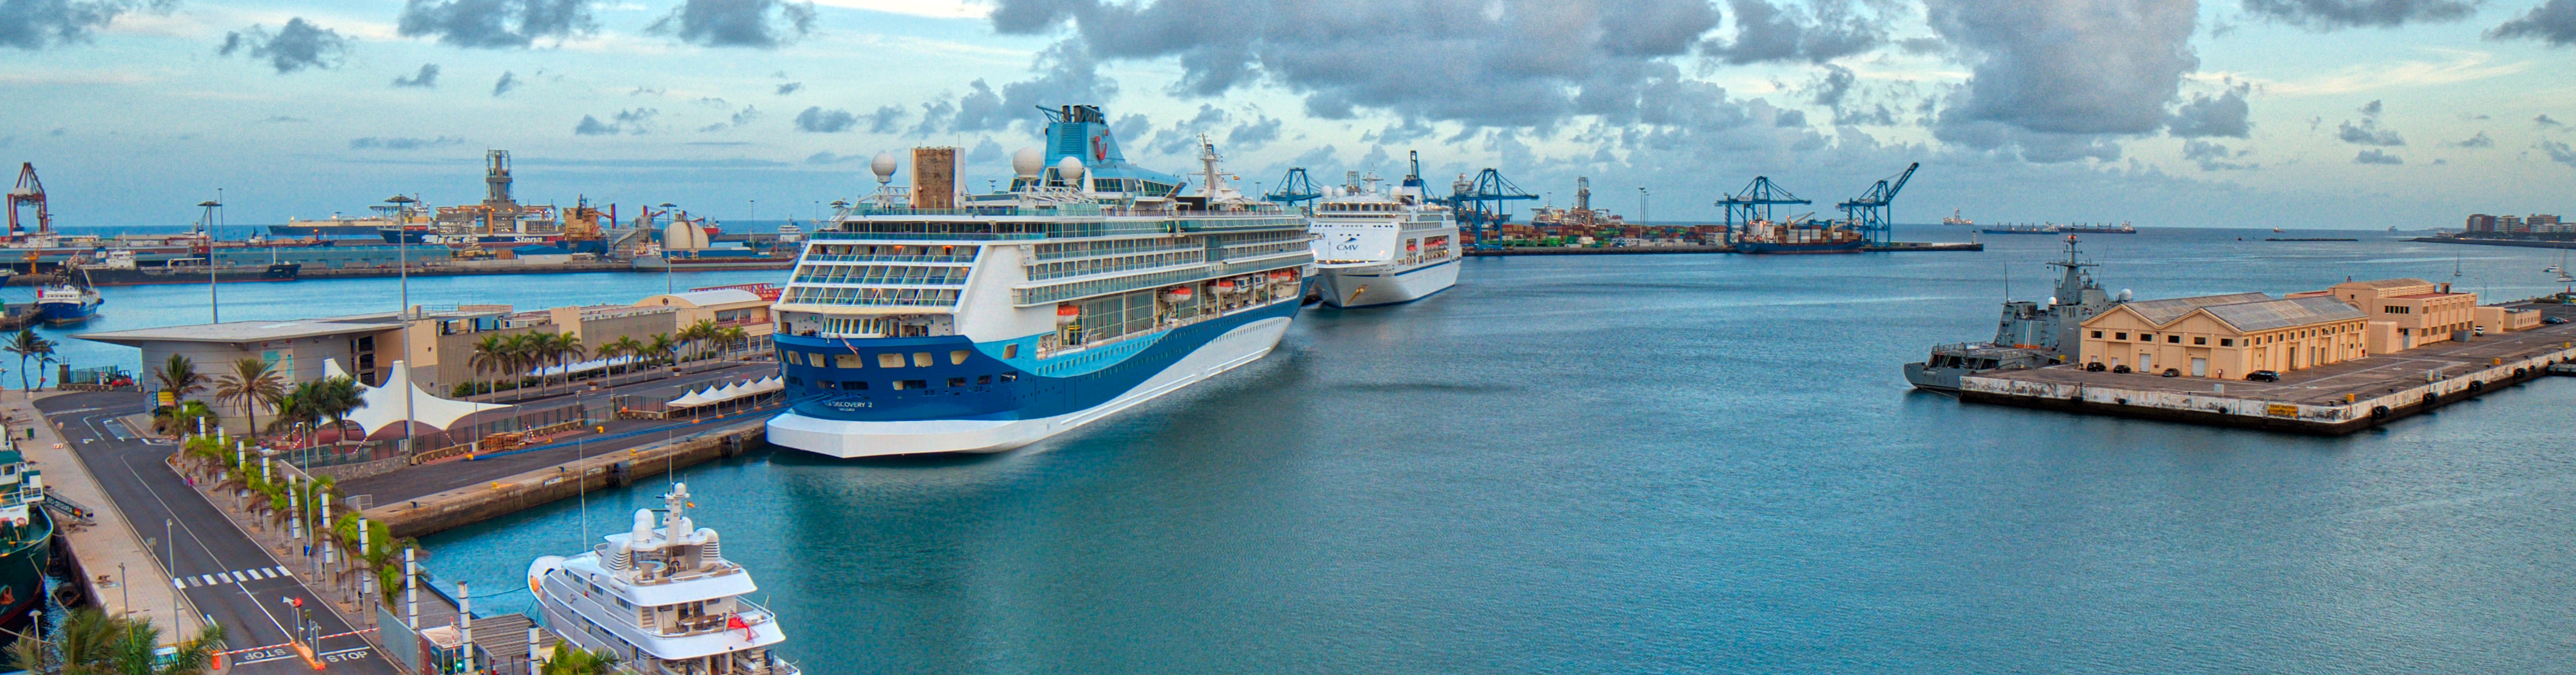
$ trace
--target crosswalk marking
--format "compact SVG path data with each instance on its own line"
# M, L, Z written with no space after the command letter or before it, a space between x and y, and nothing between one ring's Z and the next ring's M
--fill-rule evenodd
M173 587L181 589L231 584L293 576L292 571L284 566L275 566L262 568L226 571L189 577L184 576L172 579Z

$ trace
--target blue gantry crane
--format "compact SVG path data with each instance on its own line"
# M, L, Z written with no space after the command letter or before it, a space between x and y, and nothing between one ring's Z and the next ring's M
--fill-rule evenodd
M1472 233L1472 240L1477 247L1487 247L1488 231L1508 221L1507 202L1517 200L1536 200L1539 196L1522 191L1492 168L1485 168L1471 179L1463 174L1453 185L1453 193L1448 197L1433 200L1450 206L1460 226Z
M1264 200L1293 206L1305 201L1321 198L1322 192L1312 182L1305 167L1291 167L1283 177L1277 191L1268 193L1263 196Z
M1768 180L1767 176L1758 176L1737 194L1726 196L1715 203L1724 209L1728 242L1733 243L1738 224L1760 220L1779 222L1772 211L1776 205L1806 205L1814 202L1798 197Z
M1877 181L1864 195L1838 204L1850 226L1860 230L1876 245L1889 245L1892 241L1892 201L1919 167L1918 163L1912 163L1899 174Z

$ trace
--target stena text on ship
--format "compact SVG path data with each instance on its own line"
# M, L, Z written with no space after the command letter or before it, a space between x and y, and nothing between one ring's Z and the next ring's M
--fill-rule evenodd
M1186 179L1128 164L1099 107L1067 106L1047 111L1045 147L1019 150L1007 191L968 195L958 188L955 148L915 148L909 187L889 185L898 166L890 153L874 158L879 191L809 234L789 283L773 308L782 330L774 339L793 406L766 425L770 443L840 458L1008 450L1059 434L1262 358L1275 347L1299 309L1313 261L1304 217L1281 205L1249 198L1230 185L1213 146L1202 137L1200 171Z

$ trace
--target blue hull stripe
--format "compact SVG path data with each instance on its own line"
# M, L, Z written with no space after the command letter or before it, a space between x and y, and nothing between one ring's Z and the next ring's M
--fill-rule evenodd
M1234 328L1264 319L1293 317L1300 304L1291 298L1257 309L1176 328L1159 335L1122 341L1040 364L1033 357L1036 336L979 344L962 336L852 339L777 335L772 338L782 352L782 374L790 379L788 392L801 398L791 406L796 414L817 419L854 421L975 420L1016 420L1052 417L1097 407L1129 391ZM827 363L839 364L831 357L856 354L859 368L814 367L807 354L824 354ZM879 368L879 354L905 354L905 368ZM998 357L1009 344L1021 344L1019 357L1006 361ZM913 368L909 354L928 354L932 365ZM953 352L966 351L964 363L952 363ZM821 389L822 382L836 382L836 389ZM911 383L901 390L893 388L898 381Z

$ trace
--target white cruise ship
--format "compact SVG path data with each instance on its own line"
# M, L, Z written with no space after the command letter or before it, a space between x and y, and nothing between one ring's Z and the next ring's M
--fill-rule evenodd
M1458 228L1449 207L1427 201L1418 175L1410 175L1390 192L1376 190L1376 177L1362 179L1352 171L1340 195L1321 199L1312 209L1310 230L1315 236L1312 246L1317 270L1317 289L1324 303L1340 309L1410 302L1451 287L1457 280L1460 255Z
M915 149L912 187L888 186L896 167L891 154L876 158L879 192L808 233L800 261L774 309L782 328L774 340L793 407L767 424L768 442L836 457L1009 450L1066 431L1260 358L1272 350L1299 309L1311 256L1304 218L1280 205L1247 198L1234 188L1205 140L1196 182L1128 164L1098 107L1068 106L1048 111L1046 147L1020 150L1007 191L962 195L954 171L955 148Z
M723 558L717 532L695 526L685 512L690 505L686 484L676 484L664 498L666 506L661 528L655 528L653 510L637 510L632 531L606 536L606 543L575 557L544 556L531 563L528 579L547 627L565 640L588 650L604 650L619 659L621 668L650 675L797 675L800 669L771 652L786 637L772 612L742 597L758 589L744 567Z

